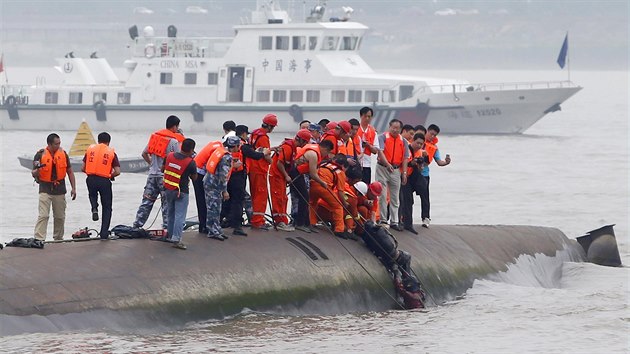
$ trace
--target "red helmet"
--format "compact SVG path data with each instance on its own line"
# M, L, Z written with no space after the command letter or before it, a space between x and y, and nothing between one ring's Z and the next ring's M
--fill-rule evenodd
M369 191L372 192L373 195L377 196L377 197L381 195L382 191L382 186L380 182L376 181L377 182L372 182L369 186Z
M349 133L351 129L351 124L347 121L341 121L338 123L338 127L346 133Z
M265 115L262 122L267 125L274 127L277 126L278 122L277 116L274 114L270 113L266 115Z
M326 131L332 130L336 128L338 124L336 123L338 122L329 122L326 126Z
M312 136L311 132L307 129L302 129L297 132L296 137L298 137L303 140L307 142L309 142L312 137Z

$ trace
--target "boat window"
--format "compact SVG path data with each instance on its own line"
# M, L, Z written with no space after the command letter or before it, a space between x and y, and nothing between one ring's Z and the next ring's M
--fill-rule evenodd
M118 95L117 100L117 104L130 104L130 101L131 93L125 92L119 92Z
M289 36L276 36L276 50L288 50L289 48Z
M368 102L378 102L379 98L379 91L375 90L366 90L365 93L365 101Z
M286 90L273 90L273 102L286 102L287 97L287 93Z
M413 96L414 85L400 85L399 90L399 97L400 101L404 100Z
M305 50L306 48L306 37L304 36L293 36L292 39L292 49L295 50Z
M270 91L268 90L257 90L256 95L256 101L259 102L269 102L270 100Z
M106 102L107 96L107 94L103 92L97 92L93 94L93 103L95 103L101 101Z
M348 93L348 102L361 102L362 100L362 91L360 90L349 90Z
M69 95L69 104L82 104L82 92L70 92Z
M332 90L331 93L331 101L334 102L345 102L345 91L343 90Z
M172 73L160 73L160 84L169 85L173 84L172 83Z
M58 102L58 93L56 92L46 92L45 95L45 103L48 104L57 104Z
M261 36L259 42L259 50L272 50L273 46L272 45L273 41L273 37L271 36Z
M335 36L325 36L322 45L321 50L325 50L327 51L332 50L336 50L339 41L339 37Z
M218 81L218 73L208 73L208 85L217 85Z
M344 36L341 43L340 50L355 50L357 45L358 37L352 36Z
M315 50L317 46L318 37L314 36L310 36L309 39L309 50Z
M197 83L197 74L195 73L185 73L184 76L184 84L189 85L196 85Z
M382 95L382 101L385 102L395 102L396 100L396 91L394 90L383 90Z
M303 91L301 90L291 90L290 93L289 98L290 102L302 102L303 100Z
M320 102L320 91L318 90L307 90L306 93L306 101L309 102Z

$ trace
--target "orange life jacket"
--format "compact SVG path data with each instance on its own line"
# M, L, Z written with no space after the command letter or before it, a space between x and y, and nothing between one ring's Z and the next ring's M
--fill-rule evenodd
M362 127L360 126L356 136L361 140L365 141L372 145L374 145L376 136L376 130L370 125L368 125L368 126L365 131L364 131ZM368 156L372 154L371 150L366 146L364 149L364 153Z
M341 178L342 174L344 174L343 170L337 165L331 162L324 162L319 165L320 170L323 169L330 171L333 181L332 179L332 184L328 186L334 191L337 191L337 186L339 182L339 178ZM321 179L323 177L320 173L319 175Z
M237 168L233 167L232 169L232 173L234 173L242 171L245 169L245 163L243 160L242 153L239 146L239 151L237 152L231 153L231 154L233 158L233 166L237 161L241 161L242 162L241 166Z
M176 139L180 143L186 138L181 134L172 132L168 129L162 129L151 134L148 144L147 150L149 154L152 154L163 158L166 157L166 150L169 144L171 139Z
M333 150L331 150L331 154L335 155L339 153L339 140L335 134L330 132L328 132L324 133L322 137L321 141L327 140L331 141L333 144Z
M85 173L88 175L94 175L107 178L111 178L112 174L112 164L114 159L115 153L114 149L105 144L100 143L98 144L93 144L89 146L86 152L86 162Z
M304 156L307 151L314 151L317 155L317 164L321 163L321 157L319 148L319 144L310 143L302 147L298 147L296 153L295 160L297 160L303 156ZM306 162L296 166L297 171L301 174L305 174L309 173L309 166L308 162Z
M262 128L257 128L251 133L249 142L253 149L258 149L259 147L270 148L269 141L266 130ZM247 165L250 172L254 173L258 173L267 174L268 172L270 163L264 159L256 160L247 157ZM260 140L264 137L267 137L267 139Z
M217 148L223 145L222 142L218 141L213 141L215 142L210 142L203 147L201 151L194 157L194 159L198 168L204 168L207 162L211 155L216 149Z
M164 188L171 190L179 190L180 186L181 179L184 172L190 163L194 159L191 157L187 157L183 159L179 159L175 158L175 154L176 153L172 152L167 155L165 163L164 172Z
M428 156L428 162L429 164L433 161L435 153L437 150L438 149L437 146L429 142L424 141L426 142L425 143L424 147L427 152Z
M399 166L402 164L404 156L404 143L402 138L400 135L396 138L392 137L388 131L385 135L385 147L383 151L384 156L391 165L395 165Z
M222 158L227 154L229 154L229 153L222 145L216 149L215 150L211 155L206 165L206 168L207 172L211 174L215 174L216 169ZM228 173L227 179L229 179L232 172L231 168Z
M58 182L64 179L66 175L66 171L68 166L67 161L66 155L63 149L59 148L53 155L46 146L40 160L40 165L44 165L39 170L39 180L45 182ZM56 180L52 180L53 165L55 166L56 174Z
M358 152L359 146L357 137L356 134L354 138L348 138L348 139L344 144L339 147L339 153L341 153L347 156L348 157L352 157L356 159L358 158L359 150Z
M281 153L285 155L286 153L283 146L284 145L290 146L291 152L289 156L283 156L284 158L284 166L287 173L291 167L292 167L296 152L296 147L294 139L289 138L285 138L281 144L278 152L274 154L272 161L271 169L270 174L276 176L282 176L277 166L279 158L279 154Z

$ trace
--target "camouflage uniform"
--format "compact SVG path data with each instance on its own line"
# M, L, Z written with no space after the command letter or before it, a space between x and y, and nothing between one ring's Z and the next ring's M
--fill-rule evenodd
M151 213L153 206L159 194L161 199L162 227L166 231L168 223L168 214L162 168L165 159L156 155L151 155L151 163L149 167L149 172L144 189L142 201L137 212L133 227L143 227ZM173 152L179 152L179 142L175 139L171 139L166 149L166 154ZM148 152L148 146L144 148L144 152Z
M222 158L217 166L214 174L207 172L203 180L204 184L204 188L207 210L206 227L208 231L208 235L224 235L220 223L220 217L223 198L223 194L227 189L228 175L232 165L232 156L229 154L225 154Z

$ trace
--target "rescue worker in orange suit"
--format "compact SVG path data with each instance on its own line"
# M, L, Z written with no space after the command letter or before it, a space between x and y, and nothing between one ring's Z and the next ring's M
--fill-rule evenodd
M47 136L47 146L36 153L33 160L33 169L31 173L35 180L39 185L39 203L38 210L39 214L34 231L34 238L44 241L46 239L47 227L51 206L53 211L53 239L58 240L63 240L65 218L66 202L65 195L67 191L65 181L66 174L71 184L71 196L72 200L76 200L76 190L75 177L67 153L60 147L61 143L59 135L52 133Z
M165 193L162 168L166 156L171 152L179 151L181 142L184 140L184 136L179 132L180 119L172 114L166 121L166 129L159 130L151 134L149 141L142 153L142 156L149 165L149 172L144 189L142 201L137 212L133 227L140 228L145 224L156 201L159 195L161 199L162 227L166 231L168 220L168 212L165 200Z
M296 178L296 176L309 176L310 185L317 184L325 188L327 185L319 176L318 171L318 167L324 156L327 160L333 146L331 142L326 140L318 144L308 144L301 148L297 148L297 153L295 159L295 168L290 171L290 175L293 179L293 183L290 186L299 199L298 204L297 216L294 220L295 228L307 233L317 233L316 229L311 227L309 207L309 191L303 178Z
M354 234L359 219L358 208L358 195L354 185L362 179L361 167L357 165L354 166L349 166L345 172L346 174L346 182L344 186L344 194L349 207L344 210L344 221L349 238L357 241L361 238Z
M340 147L344 146L347 139L348 139L348 135L351 129L351 124L347 121L342 121L337 123L333 122L329 123L327 127L335 127L326 131L322 136L322 140L328 140L332 142L334 147L331 153L336 156L340 151Z
M363 235L364 230L363 226L366 221L376 222L376 218L378 211L378 199L382 192L382 185L378 182L372 182L369 186L362 181L355 184L355 188L358 192L357 197L357 208L359 215L359 221L355 233L358 235Z
M344 190L346 179L344 170L347 166L347 161L345 155L336 155L331 162L324 162L319 165L318 174L321 180L325 182L325 186L318 183L311 183L309 204L310 206L310 221L313 228L320 217L318 215L320 211L327 210L330 214L330 218L333 224L333 231L336 237L347 239L348 235L345 231L344 214L344 210L349 208L349 204L345 201ZM320 209L320 200L324 201Z
M193 157L196 164L198 178L194 179L193 181L199 226L198 233L207 234L206 224L207 214L207 207L205 199L205 193L203 185L203 179L206 173L205 167L210 157L216 148L222 146L222 141L212 141L207 144Z
M206 167L207 172L204 178L204 183L205 197L207 205L207 214L206 227L208 231L207 237L218 240L223 241L229 237L224 234L220 224L220 218L222 201L229 199L230 195L227 191L227 185L232 169L242 167L242 162L233 164L233 159L231 154L239 152L240 138L233 136L229 136L223 144L214 151L208 160Z
M248 170L247 161L253 160L257 161L263 159L269 162L272 162L271 154L271 150L266 148L260 148L258 152L251 145L247 143L247 138L249 134L248 127L244 125L238 125L235 130L236 136L240 138L241 143L239 152L233 154L234 160L243 161L243 166L239 168L234 168L227 185L227 190L232 201L228 217L228 226L233 228L232 234L242 236L247 236L247 233L242 229L243 219L243 211L246 192L247 170Z
M413 140L409 145L410 153L407 171L408 175L408 180L406 184L401 186L400 203L400 219L403 224L404 229L414 234L419 234L413 227L413 216L414 192L425 183L421 176L421 170L428 162L428 155L426 151L422 149L424 145L425 137L423 133L418 133L413 136Z
M379 198L379 205L381 220L381 224L387 224L387 216L389 216L389 225L392 229L403 232L403 228L399 224L398 215L400 186L407 183L407 169L408 159L410 155L407 141L401 137L400 133L402 126L402 122L396 118L389 122L389 132L382 134L378 136L379 145L384 147L383 152L385 159L379 159L376 172L376 178L383 186L387 193L383 193ZM387 194L390 196L389 207L387 201Z
M112 181L116 176L120 175L120 164L116 153L113 148L109 147L111 136L106 132L101 132L97 138L98 144L94 144L89 146L83 159L82 171L87 175L86 181L91 208L93 221L99 221L98 205L98 196L100 195L102 210L102 217L101 226L99 234L101 239L109 239L109 227L111 222L113 197L112 190Z
M286 187L292 183L292 177L288 174L294 165L294 159L298 148L301 148L309 142L312 136L310 132L306 129L300 129L293 139L285 139L278 149L273 158L270 170L269 181L271 196L271 207L273 220L276 228L281 231L294 231L295 229L288 225L289 221L287 211L288 197L286 193Z
M184 250L187 248L182 241L183 232L189 201L189 179L193 180L197 180L197 166L192 156L195 145L195 141L188 138L182 141L181 152L172 152L167 155L164 167L164 184L166 191L166 203L168 203L168 218L167 233L173 247Z
M253 217L250 223L252 228L262 230L269 230L270 225L266 224L264 217L267 208L268 192L267 182L270 163L265 160L258 160L250 159L246 162L249 169L249 174L250 190L252 198ZM255 129L250 135L250 145L256 150L260 148L270 149L270 142L268 134L272 132L278 122L277 116L273 114L267 114L263 119L261 128Z

